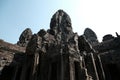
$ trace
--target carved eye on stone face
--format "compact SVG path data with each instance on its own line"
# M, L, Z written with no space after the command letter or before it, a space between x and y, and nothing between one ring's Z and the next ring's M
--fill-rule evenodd
M70 21L69 17L66 18L66 23L67 27L71 27L71 19Z
M54 29L58 26L58 22L56 20L52 20L54 21L51 21L50 26L53 30Z
M67 21L66 20L67 26L67 27L71 27L71 23Z

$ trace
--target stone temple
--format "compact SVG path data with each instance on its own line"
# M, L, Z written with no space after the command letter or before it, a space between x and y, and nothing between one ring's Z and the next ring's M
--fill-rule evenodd
M15 44L13 44L0 40L0 80L120 80L120 36L116 33L117 37L115 37L110 34L108 34L103 37L103 41L101 42L98 41L97 36L94 31L93 32L90 28L86 28L83 34L84 35L77 35L79 34L73 32L72 27L71 20L68 14L62 10L59 10L52 16L50 24L50 29L46 30L42 29L36 34L32 33L31 29L27 28L28 29L24 30L20 36L19 41Z

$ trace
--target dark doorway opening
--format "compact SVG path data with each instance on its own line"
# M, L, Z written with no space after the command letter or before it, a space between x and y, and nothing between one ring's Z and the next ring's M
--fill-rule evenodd
M26 80L29 80L30 79L31 67L29 66L26 73Z
M20 80L21 73L22 71L22 67L19 67L16 74L16 79L14 80Z
M120 73L118 68L116 64L108 64L107 66L111 79L112 80L120 80Z
M80 63L76 61L74 62L75 70L75 80L80 80Z
M51 73L50 80L57 80L57 63L52 63L51 66Z

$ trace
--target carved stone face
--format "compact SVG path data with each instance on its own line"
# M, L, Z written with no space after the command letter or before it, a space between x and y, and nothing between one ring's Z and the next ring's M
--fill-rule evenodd
M84 32L84 34L89 43L93 45L99 42L98 41L98 40L96 35L94 31L93 32L90 28L86 28Z
M71 21L70 17L67 15L69 14L67 14L62 10L58 10L53 16L51 20L50 27L51 29L54 33L55 34L59 32L66 33L67 34L73 32L72 30Z
M27 46L28 43L32 36L32 32L30 28L26 28L28 29L25 29L22 33L19 38L19 41L17 43L18 45L23 47Z

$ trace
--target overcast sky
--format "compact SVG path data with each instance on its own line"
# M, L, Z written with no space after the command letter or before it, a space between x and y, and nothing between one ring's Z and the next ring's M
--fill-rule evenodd
M18 41L19 37L23 30L27 28L31 28L33 32L33 33L37 33L40 29L44 28L45 30L49 29L49 26L50 20L52 16L58 9L62 9L66 12L68 13L71 18L74 32L76 32L80 35L82 35L85 28L89 27L90 28L97 34L99 41L101 41L103 36L106 34L111 34L115 35L115 32L118 32L120 35L120 28L119 30L120 24L120 0L0 0L0 39L2 39L8 42L15 43Z

